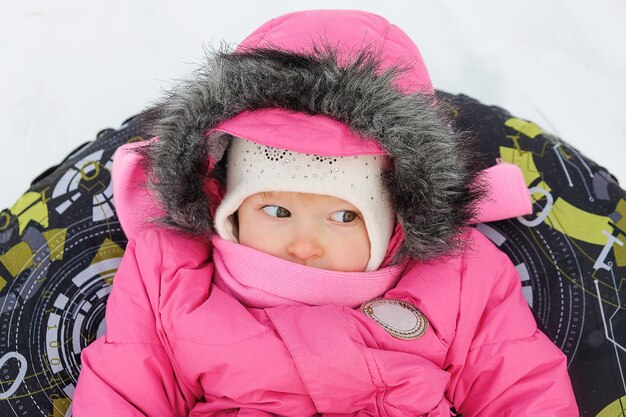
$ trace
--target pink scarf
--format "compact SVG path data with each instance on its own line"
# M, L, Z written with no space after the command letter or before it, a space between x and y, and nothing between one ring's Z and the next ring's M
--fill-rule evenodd
M283 305L345 305L353 308L382 295L396 284L406 266L406 262L393 266L384 267L376 271L368 272L344 272L325 270L294 263L237 243L224 240L215 234L212 238L215 269L214 282L221 289L230 294L243 304L250 307L265 308Z

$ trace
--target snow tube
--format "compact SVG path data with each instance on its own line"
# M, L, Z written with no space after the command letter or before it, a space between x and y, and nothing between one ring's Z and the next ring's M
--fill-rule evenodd
M499 159L520 165L534 200L534 215L477 225L478 229L510 257L520 273L523 292L541 327L566 355L575 393L583 416L611 417L624 415L626 356L626 311L620 301L626 294L621 282L626 276L626 193L611 174L569 145L532 122L515 117L501 108L485 105L469 97L437 91L438 96L449 100L456 126L479 138L480 150L493 165ZM92 141L71 152L65 160L41 174L11 208L0 211L0 416L71 416L71 400L80 369L80 351L104 332L105 305L114 275L120 263L127 241L116 216L110 173L114 151L124 143L145 140L141 114L128 120L118 129L105 129Z

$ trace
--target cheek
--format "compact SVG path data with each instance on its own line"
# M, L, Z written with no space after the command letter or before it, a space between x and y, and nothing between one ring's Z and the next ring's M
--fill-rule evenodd
M239 217L239 243L246 246L274 255L277 254L279 241L275 231L270 229L267 222L260 221L252 216L248 216L244 215Z
M335 239L333 242L333 247L329 253L334 254L333 258L334 269L343 271L358 272L362 272L366 267L370 257L370 243L366 231L362 231L344 239Z

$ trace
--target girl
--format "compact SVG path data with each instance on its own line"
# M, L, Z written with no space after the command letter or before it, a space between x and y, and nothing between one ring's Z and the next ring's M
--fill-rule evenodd
M519 169L506 163L481 171L468 144L446 122L417 48L403 32L380 17L365 12L324 10L287 14L262 25L233 52L214 53L198 76L180 86L150 112L155 138L143 144L126 145L117 153L113 170L117 212L129 241L107 305L107 334L82 351L82 368L72 407L76 416L314 416L435 416L578 415L567 373L565 356L540 332L521 293L519 277L509 258L469 225L531 213L530 198Z

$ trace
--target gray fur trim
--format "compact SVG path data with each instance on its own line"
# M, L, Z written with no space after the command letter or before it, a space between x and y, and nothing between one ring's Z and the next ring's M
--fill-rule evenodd
M467 137L463 137L450 126L442 101L434 102L432 96L419 93L403 94L394 87L393 80L405 71L398 66L376 73L381 61L375 52L367 49L353 55L346 67L339 66L337 49L322 45L305 54L276 49L259 48L236 52L223 50L208 54L205 65L192 77L177 86L147 114L151 121L149 133L160 137L159 141L139 149L148 173L148 186L152 188L167 214L157 221L162 225L196 235L210 236L213 232L213 211L219 201L211 201L205 190L206 181L215 178L223 182L226 161L222 157L224 145L216 142L218 134L205 139L203 132L242 111L275 107L311 114L322 114L340 121L364 136L376 138L392 156L393 165L384 178L392 196L393 205L406 236L395 261L407 255L422 261L463 249L457 233L474 217L476 201L484 194L484 186L476 181L480 166ZM209 155L217 164L214 170L209 168Z

